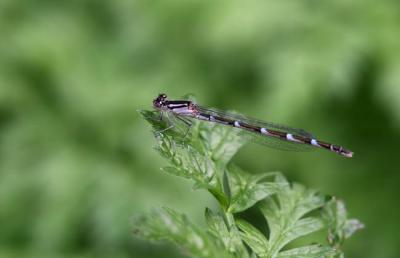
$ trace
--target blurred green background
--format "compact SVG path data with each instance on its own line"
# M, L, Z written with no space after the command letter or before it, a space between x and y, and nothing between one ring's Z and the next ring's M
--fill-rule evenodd
M159 168L166 164L152 148L155 143L147 123L138 116L137 109L151 109L151 100L162 91L174 99L191 92L202 105L234 110L262 119L291 125L309 130L322 139L344 145L356 153L352 160L324 151L298 153L278 151L251 144L240 150L234 161L252 173L281 170L288 178L345 200L350 214L366 223L366 228L348 241L345 246L346 257L399 257L400 175L397 163L400 141L400 5L398 1L237 1L101 1L97 0L35 1L1 0L0 8L0 257L182 257L175 248L164 244L154 245L131 235L131 217L156 207L167 206L188 214L191 219L202 226L204 207L216 207L213 198L204 191L192 191L190 182L161 173Z

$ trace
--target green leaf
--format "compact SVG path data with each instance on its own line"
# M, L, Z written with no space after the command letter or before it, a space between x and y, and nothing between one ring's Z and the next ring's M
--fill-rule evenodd
M210 209L206 208L205 215L206 220L210 233L211 233L218 238L222 240L223 243L226 248L229 248L230 243L230 234L228 229L222 216L219 215L212 212Z
M207 123L203 122L202 124L201 122L197 131L200 139L205 147L206 151L211 152L211 157L213 161L220 164L221 167L225 167L236 153L240 147L242 147L245 142L242 137L239 136L236 128L225 126L215 123Z
M228 211L234 213L240 212L249 208L259 201L275 193L279 190L282 185L276 182L266 182L265 180L272 177L276 175L276 173L264 173L257 175L250 175L244 172L236 166L230 164L228 174L227 172L228 177L229 185L231 196L230 205Z
M176 143L182 144L187 143L190 139L190 137L186 137L187 128L182 122L171 116L165 115L161 115L161 113L156 111L138 110L138 111L147 122L152 126L153 132L156 136L167 135L174 138ZM175 126L171 126L173 121Z
M357 231L364 228L365 227L363 223L362 223L357 219L348 219L345 224L344 227L344 238L346 239L350 237Z
M138 235L147 239L154 240L165 240L174 243L183 249L185 253L186 253L193 257L228 257L219 246L219 240L212 238L188 220L186 216L167 208L162 208L164 209L157 210L146 216L142 216L134 221L134 232Z
M192 124L190 128L174 116L166 112L161 113L156 111L139 110L139 113L151 124L153 131L156 135L170 136L175 143L189 145L203 155L209 156L214 162L220 164L223 168L228 163L238 150L245 142L243 138L238 134L236 128L225 126L215 123L202 122L195 119L188 118Z
M307 246L296 248L295 248L281 252L275 257L277 258L313 258L330 257L336 254L335 250L330 247L326 246L314 245L309 245L311 246Z
M208 232L202 231L188 220L185 216L166 208L137 220L135 232L144 237L156 240L168 240L180 246L189 255L196 257L236 257L240 258L257 257L295 257L299 258L330 257L342 253L338 249L345 239L363 226L358 220L348 218L343 202L327 203L322 195L299 184L290 185L282 173L264 173L251 176L229 162L243 142L233 127L222 126L217 124L194 121L188 134L181 129L182 123L172 114L164 114L162 120L159 112L141 111L141 113L152 126L158 142L157 150L170 164L162 170L169 174L194 180L194 187L207 189L218 201L223 214L215 213L206 208L205 217L208 227ZM236 220L234 214L244 211L259 202L261 211L267 221L269 228L269 238L245 220ZM282 251L290 243L297 239L323 229L325 225L329 226L329 242L332 246L314 245L301 246ZM326 205L322 218L310 216L307 214Z
M279 192L276 194L276 198L268 197L261 203L260 208L268 223L270 229L268 254L274 256L278 254L282 248L286 246L289 243L298 238L322 229L324 225L321 219L314 217L303 217L308 213L323 206L324 202L324 198L313 190L309 190L298 184L289 185L283 175L276 175L276 182L282 185Z
M159 138L159 144L157 149L162 156L168 160L171 166L163 169L165 171L172 174L194 180L197 186L202 188L213 189L216 191L222 192L221 184L216 176L216 167L213 161L207 156L200 153L195 149L189 145L185 146L180 146L175 143L172 138L166 135L161 135Z
M169 167L165 167L161 168L162 171L167 173L171 175L187 178L191 178L186 172L186 171L179 169L175 167L167 166Z
M167 173L193 180L195 183L195 188L204 188L209 190L221 204L225 209L228 204L228 199L224 196L223 185L223 176L226 165L244 142L231 127L223 126L213 123L206 123L193 120L189 133L181 133L185 130L181 130L182 123L172 114L166 112L162 115L158 112L154 112L141 110L140 113L152 126L158 141L157 151L170 162L170 166L163 169Z
M284 238L281 241L279 248L280 249L287 244L292 241L302 236L304 236L321 229L325 226L324 225L321 219L313 217L309 217L307 218L301 219L294 223L294 225L286 230Z
M238 231L235 224L227 224L222 216L218 214L213 213L210 209L207 208L205 214L206 220L210 233L222 241L226 250L233 254L237 255L239 257L249 257L248 253L241 239ZM228 213L227 216L231 216Z
M241 231L241 236L243 240L258 256L263 257L267 255L269 250L268 245L268 241L264 235L257 229L247 222L243 220L237 220L236 222L239 228L242 232Z
M329 230L328 235L328 240L331 246L335 247L340 249L346 239L353 235L357 231L365 227L359 220L355 219L348 219L347 211L343 201L333 198L325 205L323 213L324 218Z

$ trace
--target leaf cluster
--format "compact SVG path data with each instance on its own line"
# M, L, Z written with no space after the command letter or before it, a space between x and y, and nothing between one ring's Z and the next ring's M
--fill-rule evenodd
M296 183L290 184L280 172L272 172L253 175L245 172L231 162L232 157L244 143L243 139L231 128L217 124L192 122L190 132L182 133L185 126L175 120L171 126L172 117L161 118L159 112L140 111L142 115L153 127L158 143L156 149L170 164L162 170L170 174L192 180L196 189L206 189L215 197L220 206L219 211L205 210L207 229L202 229L191 222L185 215L168 208L159 209L137 218L134 224L134 232L141 237L153 240L166 240L174 243L182 249L185 255L193 257L261 257L269 258L276 257L285 258L294 257L307 258L344 256L340 248L346 239L363 226L357 219L347 219L347 213L343 202L333 198L329 200L323 195ZM254 206L255 204L268 224L267 232L257 228L248 221L239 218L241 213ZM320 240L316 243L292 244L298 240L317 232L323 232L327 238Z

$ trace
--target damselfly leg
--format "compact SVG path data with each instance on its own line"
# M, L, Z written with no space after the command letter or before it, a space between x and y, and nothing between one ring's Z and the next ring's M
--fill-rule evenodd
M187 127L186 131L183 136L183 139L186 139L189 135L189 133L191 129L192 125L192 121L189 120L189 119L181 117L177 117L177 119L178 119L184 123Z

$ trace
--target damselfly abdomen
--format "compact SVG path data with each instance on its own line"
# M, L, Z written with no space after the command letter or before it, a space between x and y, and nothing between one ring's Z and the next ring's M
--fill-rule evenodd
M284 146L284 149L291 150L302 150L302 148L307 149L309 147L322 148L338 154L345 157L353 157L353 152L341 146L332 144L316 139L309 133L301 129L297 129L262 121L231 113L203 107L196 104L189 100L168 100L166 94L159 94L157 98L153 100L153 104L154 108L163 112L168 112L182 119L191 118L220 124L237 128L249 132L258 139L260 143L268 143L267 146L272 146L270 142L281 142L273 145L278 146Z

